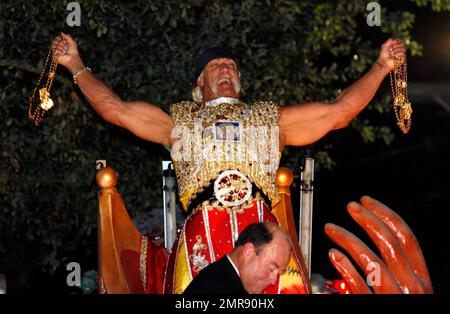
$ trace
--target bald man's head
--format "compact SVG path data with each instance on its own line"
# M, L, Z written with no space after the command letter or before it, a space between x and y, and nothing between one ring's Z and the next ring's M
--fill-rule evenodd
M269 222L257 223L249 225L240 235L235 244L235 249L232 254L235 259L239 261L238 267L242 283L248 293L260 293L268 286L275 283L277 278L286 267L290 259L291 247L291 242L289 236L276 224Z

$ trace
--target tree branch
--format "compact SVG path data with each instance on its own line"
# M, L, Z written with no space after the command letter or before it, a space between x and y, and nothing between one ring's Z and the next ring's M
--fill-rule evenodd
M42 71L38 69L30 66L26 64L24 64L11 60L0 60L0 67L12 67L26 71L31 73L38 74L38 76L41 72ZM55 76L56 80L64 85L68 86L72 86L72 81L60 76Z

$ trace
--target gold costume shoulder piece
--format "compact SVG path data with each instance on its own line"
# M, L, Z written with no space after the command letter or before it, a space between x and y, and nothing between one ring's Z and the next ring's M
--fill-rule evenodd
M199 105L191 101L184 101L171 106L171 114L175 127L173 135L177 138L173 145L171 154L178 182L180 197L183 207L186 210L193 199L216 179L223 171L230 170L240 171L270 199L273 205L279 201L275 180L280 158L278 121L279 117L278 105L271 102L257 102L251 105L243 103L233 104L224 103L214 106Z

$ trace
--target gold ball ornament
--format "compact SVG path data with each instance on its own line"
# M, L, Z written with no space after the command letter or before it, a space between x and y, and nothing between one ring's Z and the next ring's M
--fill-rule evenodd
M293 174L291 170L285 167L279 167L277 171L276 178L276 185L279 186L290 186L292 183L294 178Z
M96 177L97 184L102 188L108 188L115 187L118 181L118 176L117 172L113 169L109 167L104 167L97 172Z

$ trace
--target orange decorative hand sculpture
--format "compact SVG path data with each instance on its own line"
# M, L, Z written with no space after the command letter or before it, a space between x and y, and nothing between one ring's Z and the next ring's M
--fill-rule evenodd
M331 249L328 254L333 265L347 283L354 294L383 293L387 294L394 293L434 293L427 267L419 244L414 234L402 218L384 204L367 196L361 197L361 203L352 202L347 205L347 210L351 217L364 229L375 244L381 255L381 259L359 239L354 235L341 227L331 224L325 224L325 232L330 239L346 251L363 271L367 279L363 279L348 258L336 249Z

